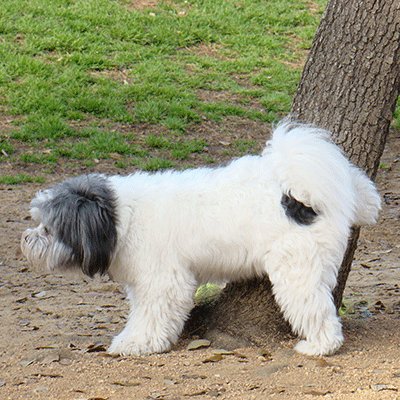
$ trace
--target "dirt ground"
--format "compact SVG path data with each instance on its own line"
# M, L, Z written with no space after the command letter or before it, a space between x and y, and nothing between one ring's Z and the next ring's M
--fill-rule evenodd
M400 399L400 152L400 132L391 132L377 181L383 198L383 211L378 225L363 231L345 295L346 313L343 318L346 341L342 349L333 357L311 358L296 354L292 349L295 340L272 344L266 348L249 347L222 352L211 343L210 347L192 351L186 349L188 341L181 341L170 353L145 357L108 357L105 351L112 337L123 328L127 311L127 305L121 288L106 279L76 280L30 271L19 250L20 233L29 226L28 209L29 201L40 185L4 186L0 188L0 391L0 399L74 399L78 400L127 399L311 399L316 398L339 399ZM48 181L61 179L56 174Z

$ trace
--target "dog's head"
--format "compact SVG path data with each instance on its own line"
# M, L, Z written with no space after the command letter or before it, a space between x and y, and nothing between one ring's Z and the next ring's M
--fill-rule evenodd
M86 175L69 179L47 190L39 192L31 203L31 214L34 221L39 224L36 228L28 229L22 234L21 243L21 248L29 263L35 266L44 266L51 270L67 270L79 268L87 275L93 277L96 273L105 274L110 265L117 241L117 232L116 197L106 177L99 175Z

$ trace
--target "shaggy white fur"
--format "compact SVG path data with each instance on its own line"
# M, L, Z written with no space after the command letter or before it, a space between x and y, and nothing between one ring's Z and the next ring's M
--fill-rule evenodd
M88 175L82 186L106 185L109 189L115 211L116 243L109 246L110 259L106 266L110 276L126 285L131 308L129 319L123 331L113 339L109 352L113 354L135 355L167 351L177 340L193 305L193 294L199 284L206 282L230 281L268 274L277 301L294 331L303 338L296 346L297 351L310 355L332 354L343 342L342 328L331 296L352 225L375 224L380 207L380 199L375 187L366 174L351 164L330 140L328 132L307 125L283 123L276 129L261 156L245 156L219 168L203 168L150 174L138 173L132 175L103 177L104 181L92 184ZM54 226L61 223L45 216L51 212L60 188L39 193L32 203L32 214L40 224L38 228L24 232L21 243L23 251L32 263L47 264L49 269L59 268L60 260L71 259L70 264L80 264L97 251L92 248L85 257L75 255L77 246L73 240L80 233L75 230L61 238ZM90 246L90 239L82 238L82 255ZM292 208L282 201L285 194L292 202ZM68 204L68 214L80 213ZM80 220L90 226L90 218L81 216ZM44 235L42 226L46 226L46 240L40 239ZM57 258L53 254L61 251L65 254ZM48 248L37 250L44 242ZM95 236L99 227L89 234Z

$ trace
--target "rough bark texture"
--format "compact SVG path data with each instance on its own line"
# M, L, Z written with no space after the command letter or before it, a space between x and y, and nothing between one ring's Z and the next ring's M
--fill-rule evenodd
M334 139L344 150L355 164L366 170L370 177L375 177L388 132L400 86L400 5L399 1L381 0L331 0L315 37L292 108L293 117L302 121L316 124L333 132ZM288 329L275 305L268 278L249 282L229 285L207 316L206 324L212 329L208 331L209 336L218 337L217 332L224 332L222 343L226 343L226 335L238 339L237 344L242 344L246 340L258 344L262 344L272 338L276 338L280 332L287 333ZM339 275L337 287L334 294L337 306L341 304L344 289L356 246L360 229L354 229Z
M400 77L400 1L375 0L331 0L315 37L313 46L303 72L303 76L293 103L292 112L296 118L327 128L333 132L335 141L341 145L352 161L365 170L371 177L375 176L383 150L399 91Z

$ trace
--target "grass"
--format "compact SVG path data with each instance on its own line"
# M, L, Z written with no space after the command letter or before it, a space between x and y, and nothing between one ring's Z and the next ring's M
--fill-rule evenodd
M4 105L0 110L0 120L7 117L8 126L0 131L0 162L6 161L27 167L66 162L82 162L88 166L98 159L115 160L116 168L127 168L133 165L152 171L173 166L184 167L192 162L193 156L211 160L206 147L212 139L205 135L193 139L193 133L205 120L221 124L230 117L267 123L277 120L288 111L301 71L301 67L322 13L325 0L314 0L312 8L308 0L231 0L219 2L213 0L161 1L153 8L134 9L129 0L19 0L3 0L0 21L0 98ZM244 141L233 144L232 152L238 155L252 149L253 145ZM137 132L144 129L150 132L144 139Z
M31 176L26 174L18 174L14 175L0 175L0 184L11 185L13 185L25 183L44 183L46 180L42 177L35 176Z

